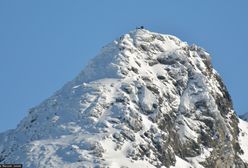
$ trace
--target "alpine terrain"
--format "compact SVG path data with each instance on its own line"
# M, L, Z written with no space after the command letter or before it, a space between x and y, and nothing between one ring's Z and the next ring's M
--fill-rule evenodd
M231 98L219 74L212 68L210 55L203 49L195 45L191 46L173 36L154 33L144 29L136 29L120 37L104 47L101 51L76 78L65 85L52 96L34 108L30 109L29 113L19 124L17 128L0 134L0 163L22 163L25 168L108 168L152 168L156 167L173 168L248 168L248 123L239 119L233 109Z

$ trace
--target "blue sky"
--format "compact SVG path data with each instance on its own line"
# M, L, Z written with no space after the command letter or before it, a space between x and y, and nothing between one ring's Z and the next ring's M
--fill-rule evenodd
M229 90L233 100L236 111L240 114L248 111L248 107L246 99L248 91L248 80L247 76L248 68L247 64L248 60L247 52L248 26L248 0L242 0L237 1L227 0L210 0L206 1L192 0L183 1L181 0L158 0L154 1L144 0L75 0L71 1L59 0L44 0L40 1L26 0L0 0L0 7L0 115L0 132L11 128L15 128L21 119L26 116L28 109L37 105L46 98L51 95L68 81L74 78L84 67L90 59L94 57L103 46L114 39L138 26L143 25L149 30L162 33L175 35L181 39L191 44L194 43L201 46L211 53L214 66L222 76Z

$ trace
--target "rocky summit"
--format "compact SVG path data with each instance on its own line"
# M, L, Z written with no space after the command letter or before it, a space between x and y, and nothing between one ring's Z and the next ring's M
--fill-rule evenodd
M28 115L19 124L17 128L0 134L0 163L21 163L26 168L122 168L204 168L248 168L248 127L248 123L239 119L233 109L231 98L219 74L213 69L210 56L204 49L194 45L189 45L173 36L156 33L143 29L136 29L120 37L103 48L100 52L76 78L65 85L53 95L37 106L29 110Z

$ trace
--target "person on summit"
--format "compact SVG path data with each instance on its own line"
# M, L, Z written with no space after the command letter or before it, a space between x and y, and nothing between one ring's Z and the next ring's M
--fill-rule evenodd
M144 29L144 26L139 26L141 27L136 27L136 29Z

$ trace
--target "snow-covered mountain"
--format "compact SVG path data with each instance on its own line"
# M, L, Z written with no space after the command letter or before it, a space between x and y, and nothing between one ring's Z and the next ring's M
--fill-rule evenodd
M54 168L62 167L69 168L107 167L114 168L123 167L148 168L157 167L180 168L199 167L237 167L244 168L248 166L247 154L248 132L248 124L238 119L233 109L231 99L222 80L216 71L212 68L210 56L205 50L195 45L190 46L186 43L173 36L154 33L144 29L137 29L122 36L106 46L102 50L77 77L49 98L36 107L31 109L28 114L15 129L0 134L0 163L23 163L25 168L41 168L45 167Z

